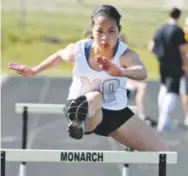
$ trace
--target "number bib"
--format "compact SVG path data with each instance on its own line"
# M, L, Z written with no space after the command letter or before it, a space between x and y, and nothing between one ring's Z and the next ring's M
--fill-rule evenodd
M82 85L81 94L91 91L97 90L98 91L102 94L103 102L104 103L111 103L116 101L116 92L120 86L120 81L118 79L114 78L103 81L99 79L95 79L91 81L85 77L82 77L81 79Z

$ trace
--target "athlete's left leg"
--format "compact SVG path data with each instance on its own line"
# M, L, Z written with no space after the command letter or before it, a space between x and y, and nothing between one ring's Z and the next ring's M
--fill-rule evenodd
M102 98L101 93L100 93L96 91L92 91L80 96L75 99L71 100L67 109L67 112L65 113L70 122L68 129L70 136L76 139L81 139L86 131L90 131L94 130L97 126L102 120L101 105L102 107Z

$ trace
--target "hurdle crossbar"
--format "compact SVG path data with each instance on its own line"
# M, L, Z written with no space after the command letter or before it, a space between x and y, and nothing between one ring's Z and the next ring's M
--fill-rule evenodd
M33 114L61 114L63 113L63 110L65 106L64 104L41 104L37 103L39 104L27 103L16 103L15 108L15 112L19 114L23 113L23 110L24 112L25 108L27 108L27 112ZM135 113L136 107L134 106L129 106L130 110L131 108Z
M25 103L16 103L15 110L15 112L19 114L23 113L25 107L26 109L27 107L27 112L31 114L62 114L63 112L64 106L66 105L62 104L41 104Z
M114 151L104 151L76 150L49 150L21 149L2 149L0 150L5 152L5 161L9 161L16 162L20 161L29 162L49 162L76 163L80 162L85 163L109 163L120 164L124 163L141 164L159 164L160 162L160 157L162 156L166 156L166 164L177 164L177 153L175 152L136 152Z

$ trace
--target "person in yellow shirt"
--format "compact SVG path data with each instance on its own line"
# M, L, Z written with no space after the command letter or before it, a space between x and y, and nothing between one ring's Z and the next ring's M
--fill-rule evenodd
M184 65L185 73L185 74L182 80L182 84L181 88L182 90L182 100L185 114L184 125L188 127L188 67L186 63L188 63L188 43L187 44L185 47L186 47L187 61L185 61L185 67ZM185 37L186 41L188 42L188 15L185 21L185 25L184 29Z

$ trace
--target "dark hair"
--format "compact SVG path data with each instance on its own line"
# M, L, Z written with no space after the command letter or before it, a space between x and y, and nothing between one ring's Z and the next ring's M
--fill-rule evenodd
M117 24L119 30L120 32L121 28L120 22L121 16L117 9L113 6L109 5L103 5L101 6L100 6L94 10L91 17L92 25L94 24L94 18L101 15L108 17L114 20Z
M181 14L181 10L175 7L173 8L172 8L169 14L170 17L175 19L179 19L179 18Z
M87 38L93 39L93 37L92 32L90 28L86 29L88 30L84 30L84 37Z

